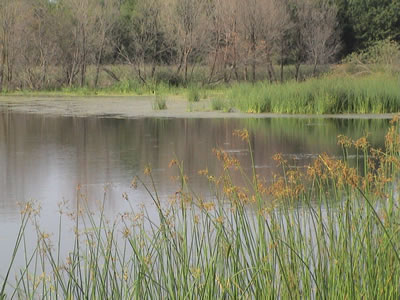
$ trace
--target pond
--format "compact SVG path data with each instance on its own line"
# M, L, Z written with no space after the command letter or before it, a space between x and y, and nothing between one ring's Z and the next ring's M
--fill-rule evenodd
M218 173L220 166L212 149L220 148L238 157L246 170L251 168L249 150L245 144L232 134L235 129L247 128L251 135L251 143L257 171L268 180L272 173L280 171L271 157L280 152L292 165L302 166L308 163L319 154L325 152L332 155L342 155L336 140L337 135L343 134L355 139L367 134L372 145L383 148L384 135L389 124L389 120L301 118L243 119L206 119L162 118L119 119L95 117L66 117L3 111L0 114L0 229L0 274L4 274L9 262L20 219L20 208L18 203L34 200L41 204L40 225L51 233L57 232L58 222L58 204L62 201L68 202L70 209L74 208L78 188L86 197L90 206L94 208L105 198L105 210L110 218L127 210L128 206L122 195L126 194L136 208L144 204L151 212L152 202L144 188L131 189L131 181L136 176L142 176L146 166L151 166L152 172L157 190L164 201L178 189L172 178L177 174L176 169L167 167L170 161L175 158L184 162L184 170L194 191L206 197L210 196L206 180L198 175L198 171L207 168L210 173ZM66 240L73 235L72 228L64 233Z

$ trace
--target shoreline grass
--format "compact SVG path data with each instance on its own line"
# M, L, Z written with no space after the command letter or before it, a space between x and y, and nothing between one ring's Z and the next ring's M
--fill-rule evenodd
M156 208L158 219L146 212L132 209L111 223L107 221L102 210L96 214L89 213L84 201L77 200L76 211L71 213L75 223L75 242L67 257L60 257L61 240L55 242L54 246L47 233L37 226L37 246L32 253L25 254L26 264L15 275L15 282L6 276L0 291L0 299L18 298L27 299L117 298L122 299L152 298L157 299L222 299L226 298L245 299L289 298L360 299L397 299L400 295L400 239L398 182L400 167L400 142L399 127L395 119L385 137L385 150L373 149L364 137L354 141L344 136L338 136L338 142L343 148L343 159L338 159L322 154L304 170L293 168L278 154L273 158L283 169L270 183L258 177L254 165L250 175L243 170L235 157L218 149L214 151L222 166L222 174L210 174L206 169L199 172L208 179L215 200L207 200L192 192L181 162L171 161L170 166L178 169L180 186L167 205L159 198L150 167L145 169L143 178L137 178L132 183L132 187L143 184ZM36 210L29 202L24 208L22 221L14 252L24 251L24 229L29 219L37 220ZM246 130L234 132L249 148L252 162L251 138ZM352 166L347 158L352 150L362 161L358 167ZM242 176L244 185L235 185L236 173ZM11 259L9 275L14 268ZM124 199L130 203L125 194Z
M152 106L153 110L166 110L167 108L167 104L166 97L162 95L156 95L155 100L153 102Z
M153 95L173 95L185 98L190 102L197 102L203 99L211 99L210 109L220 110L223 100L227 107L234 108L246 113L262 113L267 112L281 114L337 114L356 113L361 114L372 113L376 114L385 113L394 113L400 111L400 80L396 74L376 73L372 75L357 77L346 75L336 75L332 74L310 79L303 82L286 82L282 84L276 83L258 82L254 84L242 82L231 85L221 84L213 87L205 86L176 87L163 83L150 87L129 81L123 82L106 88L92 89L88 87L78 88L67 88L51 91L25 91L3 92L2 96L128 96Z
M242 111L256 113L266 112L294 114L324 114L347 113L391 113L400 111L400 81L397 76L382 74L377 74L372 76L359 77L343 76L325 76L320 78L312 79L299 83L295 82L289 82L282 84L265 85L260 83L254 85L248 84L241 84L234 86L229 92L228 98L232 100L233 105Z

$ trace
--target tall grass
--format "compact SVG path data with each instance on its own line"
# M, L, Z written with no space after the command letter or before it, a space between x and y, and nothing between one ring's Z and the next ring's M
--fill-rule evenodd
M156 95L156 96L153 102L152 106L153 110L163 110L167 109L166 99L165 97L160 95Z
M200 100L200 92L198 88L194 86L190 87L189 86L187 93L187 100L190 102L199 102Z
M310 114L351 113L385 113L396 112L400 110L400 84L399 79L395 76L381 74L377 74L372 76L361 77L339 76L327 76L316 79L310 79L301 83L293 82L289 82L282 84L272 84L258 83L254 85L250 84L239 84L233 87L228 96L233 102L236 107L245 112L266 112L295 114L293 113Z
M300 299L398 299L400 295L400 252L398 184L400 161L400 139L398 125L394 124L387 133L385 150L372 149L364 137L354 141L341 135L337 140L343 149L343 159L337 159L322 154L304 170L293 168L278 154L274 158L283 171L268 182L258 177L254 167L250 172L243 170L235 157L221 150L214 151L222 166L221 174L209 174L206 169L198 172L206 177L215 196L213 200L205 199L191 191L182 163L175 160L169 166L177 168L180 180L178 190L167 204L159 198L150 168L145 168L144 177L133 181L132 186L143 184L157 209L158 217L151 216L146 210L125 212L113 223L107 222L102 209L96 216L89 212L82 201L72 215L75 220L75 245L67 257L61 257L59 247L52 246L48 236L37 227L38 241L36 250L28 258L25 265L15 276L15 281L6 275L1 292L4 298L82 299L86 298L149 299ZM24 235L27 218L37 218L31 205L27 204L14 251L23 251ZM251 141L247 130L234 132L249 146L252 161ZM352 166L347 159L351 151L356 153L359 166ZM236 172L243 178L241 185L235 184Z
M214 86L200 86L194 82L190 82L188 87L181 85L172 85L165 81L158 81L150 80L145 83L132 79L124 79L112 85L100 88L82 87L75 87L44 91L26 91L11 92L11 94L66 95L84 96L93 95L150 95L157 94L185 96L189 103L194 103L211 96L213 109L218 110L222 108L222 98L227 98L225 110L236 108L244 112L257 113L269 112L274 113L301 114L331 114L354 113L391 113L400 111L400 80L397 75L390 73L375 73L371 75L358 77L341 74L331 74L318 78L312 78L302 82L289 81L282 84L278 83L260 82L253 84L245 82L238 82L232 86L224 83Z

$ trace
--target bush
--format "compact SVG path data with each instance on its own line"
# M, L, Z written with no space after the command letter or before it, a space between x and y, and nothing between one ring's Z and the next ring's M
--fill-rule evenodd
M386 72L396 72L400 70L400 45L396 42L389 39L379 41L374 44L365 50L361 52L357 53L353 53L346 57L343 62L347 65L347 71L351 73L371 73L383 71Z

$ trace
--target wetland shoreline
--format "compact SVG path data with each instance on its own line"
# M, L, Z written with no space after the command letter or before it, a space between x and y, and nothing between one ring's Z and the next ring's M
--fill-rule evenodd
M132 118L152 117L159 118L270 118L316 118L359 119L392 119L395 113L375 114L288 114L266 113L247 113L236 111L229 112L215 111L211 110L210 100L202 100L196 103L188 103L184 98L175 96L167 98L167 110L155 110L151 107L156 96L90 96L86 97L60 96L0 96L0 110L5 111L19 113L29 113L60 116L89 117Z

